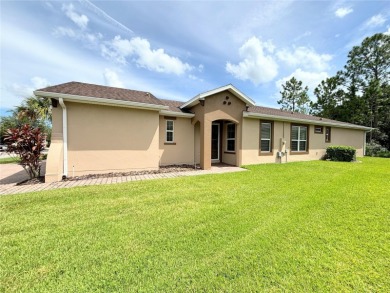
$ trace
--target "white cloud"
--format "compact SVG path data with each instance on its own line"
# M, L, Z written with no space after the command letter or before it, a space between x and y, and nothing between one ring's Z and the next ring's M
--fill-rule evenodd
M68 37L76 40L80 40L84 42L87 46L88 47L95 47L99 48L100 41L103 39L103 35L100 33L88 33L83 30L76 30L76 31L70 28L66 27L63 27L59 26L61 27L56 27L53 31L53 35L57 37Z
M49 82L44 78L37 76L35 76L30 79L30 83L26 84L14 83L8 86L6 86L9 91L18 96L22 98L29 97L33 95L33 91L49 86Z
M386 22L386 18L381 14L378 14L373 16L365 23L366 28L367 27L374 27L381 26Z
M34 76L36 77L31 78L32 86L33 84L34 89L39 89L44 88L48 86L49 86L49 81L48 83L47 79L38 76Z
M325 70L329 68L328 62L332 60L332 56L328 54L319 54L314 51L314 49L305 47L296 47L293 51L286 49L279 50L276 54L279 59L284 62L289 66L296 67L300 66L308 70L312 70L317 71Z
M243 80L250 80L256 85L268 82L275 78L278 72L278 66L273 57L272 54L275 48L271 42L261 42L257 37L252 37L241 46L239 50L239 55L243 60L237 64L233 64L228 61L225 68L227 72L228 72L238 79Z
M77 36L76 32L73 29L64 27L56 27L53 31L54 36L66 36L72 38L76 38Z
M104 70L103 77L104 75L105 84L109 86L121 88L124 88L124 84L123 83L120 79L117 73L113 70L107 68Z
M390 35L390 26L388 26L387 29L386 33L385 31L384 34L389 35Z
M190 74L189 73L188 78L195 81L203 82L204 80L194 75Z
M89 20L87 16L83 14L79 14L74 11L74 7L71 3L67 5L65 4L62 5L62 9L68 17L69 18L78 26L82 29L86 29L87 25Z
M172 73L178 75L182 74L193 69L188 63L182 62L179 58L168 55L163 49L152 49L148 40L138 37L133 38L129 40L127 39L122 39L120 36L116 36L112 41L106 43L107 45L102 45L101 50L103 56L109 57L115 59L118 63L127 64L127 59L132 57L134 62L140 67L145 68L151 71L166 73Z
M275 82L275 85L280 92L282 89L282 84L284 84L293 77L295 77L298 81L302 81L302 85L304 86L308 86L309 88L309 96L311 96L311 94L321 81L325 79L329 76L327 72L313 72L305 71L300 68L298 68L291 74L290 75L280 79Z
M302 34L294 38L295 43L296 42L302 39L312 35L312 32L311 31L307 31Z
M342 18L349 14L353 12L353 9L349 7L340 7L342 8L338 8L335 12L335 15L340 18Z

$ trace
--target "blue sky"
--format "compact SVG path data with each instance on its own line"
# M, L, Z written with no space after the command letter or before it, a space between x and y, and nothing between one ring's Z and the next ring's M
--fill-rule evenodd
M293 76L303 81L312 91L321 80L334 74L342 68L352 47L359 44L364 38L379 32L390 33L390 1L384 1L210 1L79 1L1 1L1 97L0 114L18 104L35 89L70 81L76 81L148 91L160 98L186 101L199 93L231 83L254 100L259 105L277 107L281 84Z

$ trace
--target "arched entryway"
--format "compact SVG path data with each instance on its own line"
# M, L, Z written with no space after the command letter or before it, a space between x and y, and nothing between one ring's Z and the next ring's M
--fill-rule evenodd
M237 159L236 155L237 147L237 123L229 120L222 120L214 120L211 125L211 155L210 159L212 164L219 163L223 163L231 165L237 165Z

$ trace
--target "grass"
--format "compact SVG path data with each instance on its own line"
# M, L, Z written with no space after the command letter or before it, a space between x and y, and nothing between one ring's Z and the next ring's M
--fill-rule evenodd
M15 163L19 163L20 161L21 160L17 157L8 157L6 158L0 158L0 164L6 164Z
M361 163L348 163L317 161L296 163L250 166L246 172L128 183L115 185L85 187L0 197L1 240L0 291L37 292L171 292L219 291L228 292L279 291L390 292L390 159L364 158Z

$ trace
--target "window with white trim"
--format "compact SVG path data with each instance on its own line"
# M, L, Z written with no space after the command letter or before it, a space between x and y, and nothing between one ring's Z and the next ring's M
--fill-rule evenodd
M260 149L261 153L271 153L272 151L272 122L262 122L261 120L260 125Z
M308 127L303 125L292 125L291 130L291 151L294 152L307 152L308 150Z
M174 121L172 120L166 120L166 142L174 142Z
M235 150L235 139L236 141L235 135L236 131L236 127L234 123L228 123L227 126L226 146L226 151L230 152L234 152Z

